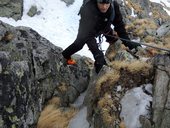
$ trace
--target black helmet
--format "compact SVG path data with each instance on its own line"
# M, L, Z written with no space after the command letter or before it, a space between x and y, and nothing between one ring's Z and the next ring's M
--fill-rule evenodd
M111 0L97 0L97 3L111 3L113 1Z

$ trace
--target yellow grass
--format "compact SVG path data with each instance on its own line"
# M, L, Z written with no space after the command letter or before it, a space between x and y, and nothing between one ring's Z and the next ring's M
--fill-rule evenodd
M148 37L147 35L144 39L146 43L153 43L155 39L153 36L148 35Z
M108 125L113 123L115 119L113 116L111 116L107 110L108 109L102 109L102 113L100 114L102 114L102 118L105 124L109 124Z
M52 99L47 102L50 104L52 104L56 106L57 107L59 107L61 102L59 97L53 97Z
M114 103L113 102L113 101L108 93L105 93L104 97L101 98L98 102L98 107L100 111L102 119L103 119L104 123L108 125L113 123L116 118L115 119L114 115L110 115L111 110L112 112L111 108Z
M170 49L170 42L166 44L165 43L164 47Z
M110 82L112 86L113 85L119 80L120 76L120 72L119 74L120 69L123 69L121 68L128 70L130 72L134 73L139 72L147 74L152 67L151 65L145 62L141 61L134 61L130 62L124 61L113 61L110 66L111 66L116 70L111 71L99 78L97 82L96 83L96 92L98 96L102 90L101 89L102 87L106 87L110 86Z
M148 30L149 28L151 29L155 29L156 31L157 27L157 26L154 21L147 19L135 19L131 24L127 25L127 31L134 33L133 34L133 35L141 37L143 37L144 34L147 28Z
M170 34L166 36L165 36L163 40L164 43L166 48L170 48Z
M143 28L139 28L134 30L134 35L139 36L145 35L144 34L144 29Z
M121 121L119 125L120 128L126 128L125 122L123 121Z
M130 63L130 65L128 65L128 69L132 72L137 72L141 71L146 73L147 72L149 71L147 70L151 68L151 65L147 64L149 63L138 61L133 62L135 63Z
M159 48L169 49L170 51L170 44L168 40L168 38L166 38L161 41L163 42L159 42L158 44L153 43L149 45L155 46ZM146 48L148 56L150 53L153 57L154 56L158 54L162 54L166 52L164 51L162 51L158 49L152 48L148 48L150 47ZM166 39L167 41L168 42L165 41ZM169 39L170 39L170 38L169 37Z
M134 61L130 62L122 61L115 61L111 63L113 64L112 65L115 69L120 70L122 68L124 68L130 71L131 72L137 72L141 71L141 73L148 73L149 70L152 66L149 64L145 62L141 61Z
M157 26L154 21L153 21L149 19L137 19L133 22L134 26L138 25L141 26L142 24L142 27L147 28L156 29L157 27Z
M66 84L65 83L61 83L61 84L62 85L57 88L62 92L66 92L68 88Z
M106 72L108 73L99 78L97 82L96 83L96 93L99 94L101 90L101 87L103 84L108 82L113 84L118 81L119 77L120 77L119 73L115 70L114 71ZM109 84L105 84L105 86L107 85Z
M158 9L157 8L153 8L152 11L152 15L154 19L159 19L160 18L164 21L169 20L170 19L169 15L162 15Z
M4 36L4 37L1 38L1 40L7 41L11 41L14 37L14 35L10 32L7 31Z
M131 23L131 24L126 25L125 28L130 31L132 31L135 26L133 26L135 25Z
M134 8L135 13L139 12L143 12L141 11L143 10L140 5L132 2L133 1L127 0L127 3L126 3L129 8Z
M56 108L56 106L51 104L47 106L46 106L44 110L42 112L39 119L38 123L37 128L68 128L69 120L75 115L76 111L75 109L62 110L61 108Z
M105 93L104 97L100 98L100 100L98 102L98 107L101 108L106 107L104 106L109 106L113 105L113 102L111 97L109 96L112 96L107 93Z

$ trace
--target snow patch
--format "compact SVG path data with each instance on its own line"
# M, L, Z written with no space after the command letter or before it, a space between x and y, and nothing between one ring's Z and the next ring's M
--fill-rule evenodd
M141 127L141 125L139 121L139 116L142 115L147 116L149 115L148 106L150 106L150 102L152 101L152 97L151 96L146 94L145 92L144 94L142 87L137 87L139 88L135 88L128 91L122 99L121 101L122 109L121 114L120 112L120 116L123 120L124 118L125 125L126 123L126 128L137 128ZM150 86L146 87L149 88L149 87Z

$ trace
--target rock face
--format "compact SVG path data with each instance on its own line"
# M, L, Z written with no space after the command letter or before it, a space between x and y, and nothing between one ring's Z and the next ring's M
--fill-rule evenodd
M23 0L0 0L0 16L2 17L6 17L10 18L10 17L16 20L17 20L21 19L23 12Z
M127 0L127 2L123 2L118 0L117 1L120 5L121 11L124 16L123 16L126 23L128 23L133 22L134 18L135 17L131 17L132 12L132 8L134 9L134 13L136 16L135 18L139 19L150 18L148 19L152 20L159 25L163 23L168 22L170 19L169 15L166 12L163 8L165 6L161 6L163 5L157 3L151 2L148 0L143 1L137 0Z
M170 55L166 54L164 55L158 55L149 61L150 65L149 67L144 64L141 65L136 63L139 67L137 68L130 64L125 66L120 63L120 61L118 65L115 64L114 63L113 68L104 67L98 76L94 76L95 78L91 81L85 98L85 102L84 102L88 109L88 122L96 128L108 128L119 127L124 128L124 120L120 116L121 107L120 102L125 93L132 88L137 87L142 84L153 83L153 92L148 92L144 89L146 93L153 97L153 101L148 107L150 111L149 117L145 117L144 115L140 115L139 119L142 128L169 128L170 126L170 88L170 64L169 66L170 60ZM117 66L121 68L118 69L116 68ZM135 68L138 69L135 72ZM129 128L131 127L126 127Z
M0 117L0 127L3 128L9 127L18 128L29 128L36 124L40 113L46 101L55 95L64 99L62 105L66 105L76 99L78 95L86 89L88 84L91 67L89 67L93 62L89 59L84 57L74 56L78 64L75 66L67 66L64 64L64 60L61 54L62 49L53 45L49 41L42 37L36 32L29 28L19 27L15 28L4 23L0 22L0 99L0 108L1 112ZM62 94L59 90L59 88L64 85L67 89L66 93Z
M154 66L156 67L155 74L154 87L153 104L152 109L153 107L153 120L155 128L169 128L170 126L170 55L164 55L166 56L160 55L155 58L154 59Z
M97 76L91 81L89 86L88 89L87 94L85 98L85 105L87 105L88 111L88 119L89 123L95 127L93 128L110 128L119 127L124 128L120 126L123 124L123 119L120 118L121 105L120 102L125 93L129 90L135 87L137 87L143 84L150 83L151 83L152 79L152 76L151 78L153 72L152 67L147 64L143 63L142 65L136 63L134 64L125 64L125 65L120 62L116 63L111 67L113 68L104 67L98 76ZM133 67L133 65L135 65L138 67ZM115 68L118 66L119 64L119 68Z
M159 37L166 36L170 35L170 22L169 22L165 24L164 24L158 28L158 29L156 33L157 36Z

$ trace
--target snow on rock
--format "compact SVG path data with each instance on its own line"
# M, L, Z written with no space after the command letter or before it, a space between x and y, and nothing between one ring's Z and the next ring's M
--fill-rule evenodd
M141 115L145 116L149 116L148 106L150 106L150 101L152 101L152 97L143 92L143 88L142 87L139 87L132 89L128 91L122 99L121 101L122 109L120 116L124 121L126 125L126 128L137 128L141 127L141 125L139 121L139 116ZM145 85L146 89L148 88L149 89L148 91L152 90L151 89L151 84L147 85Z
M89 124L87 120L86 121L87 113L87 107L84 107L81 109L80 110L75 117L71 120L69 124L69 128L89 128Z

